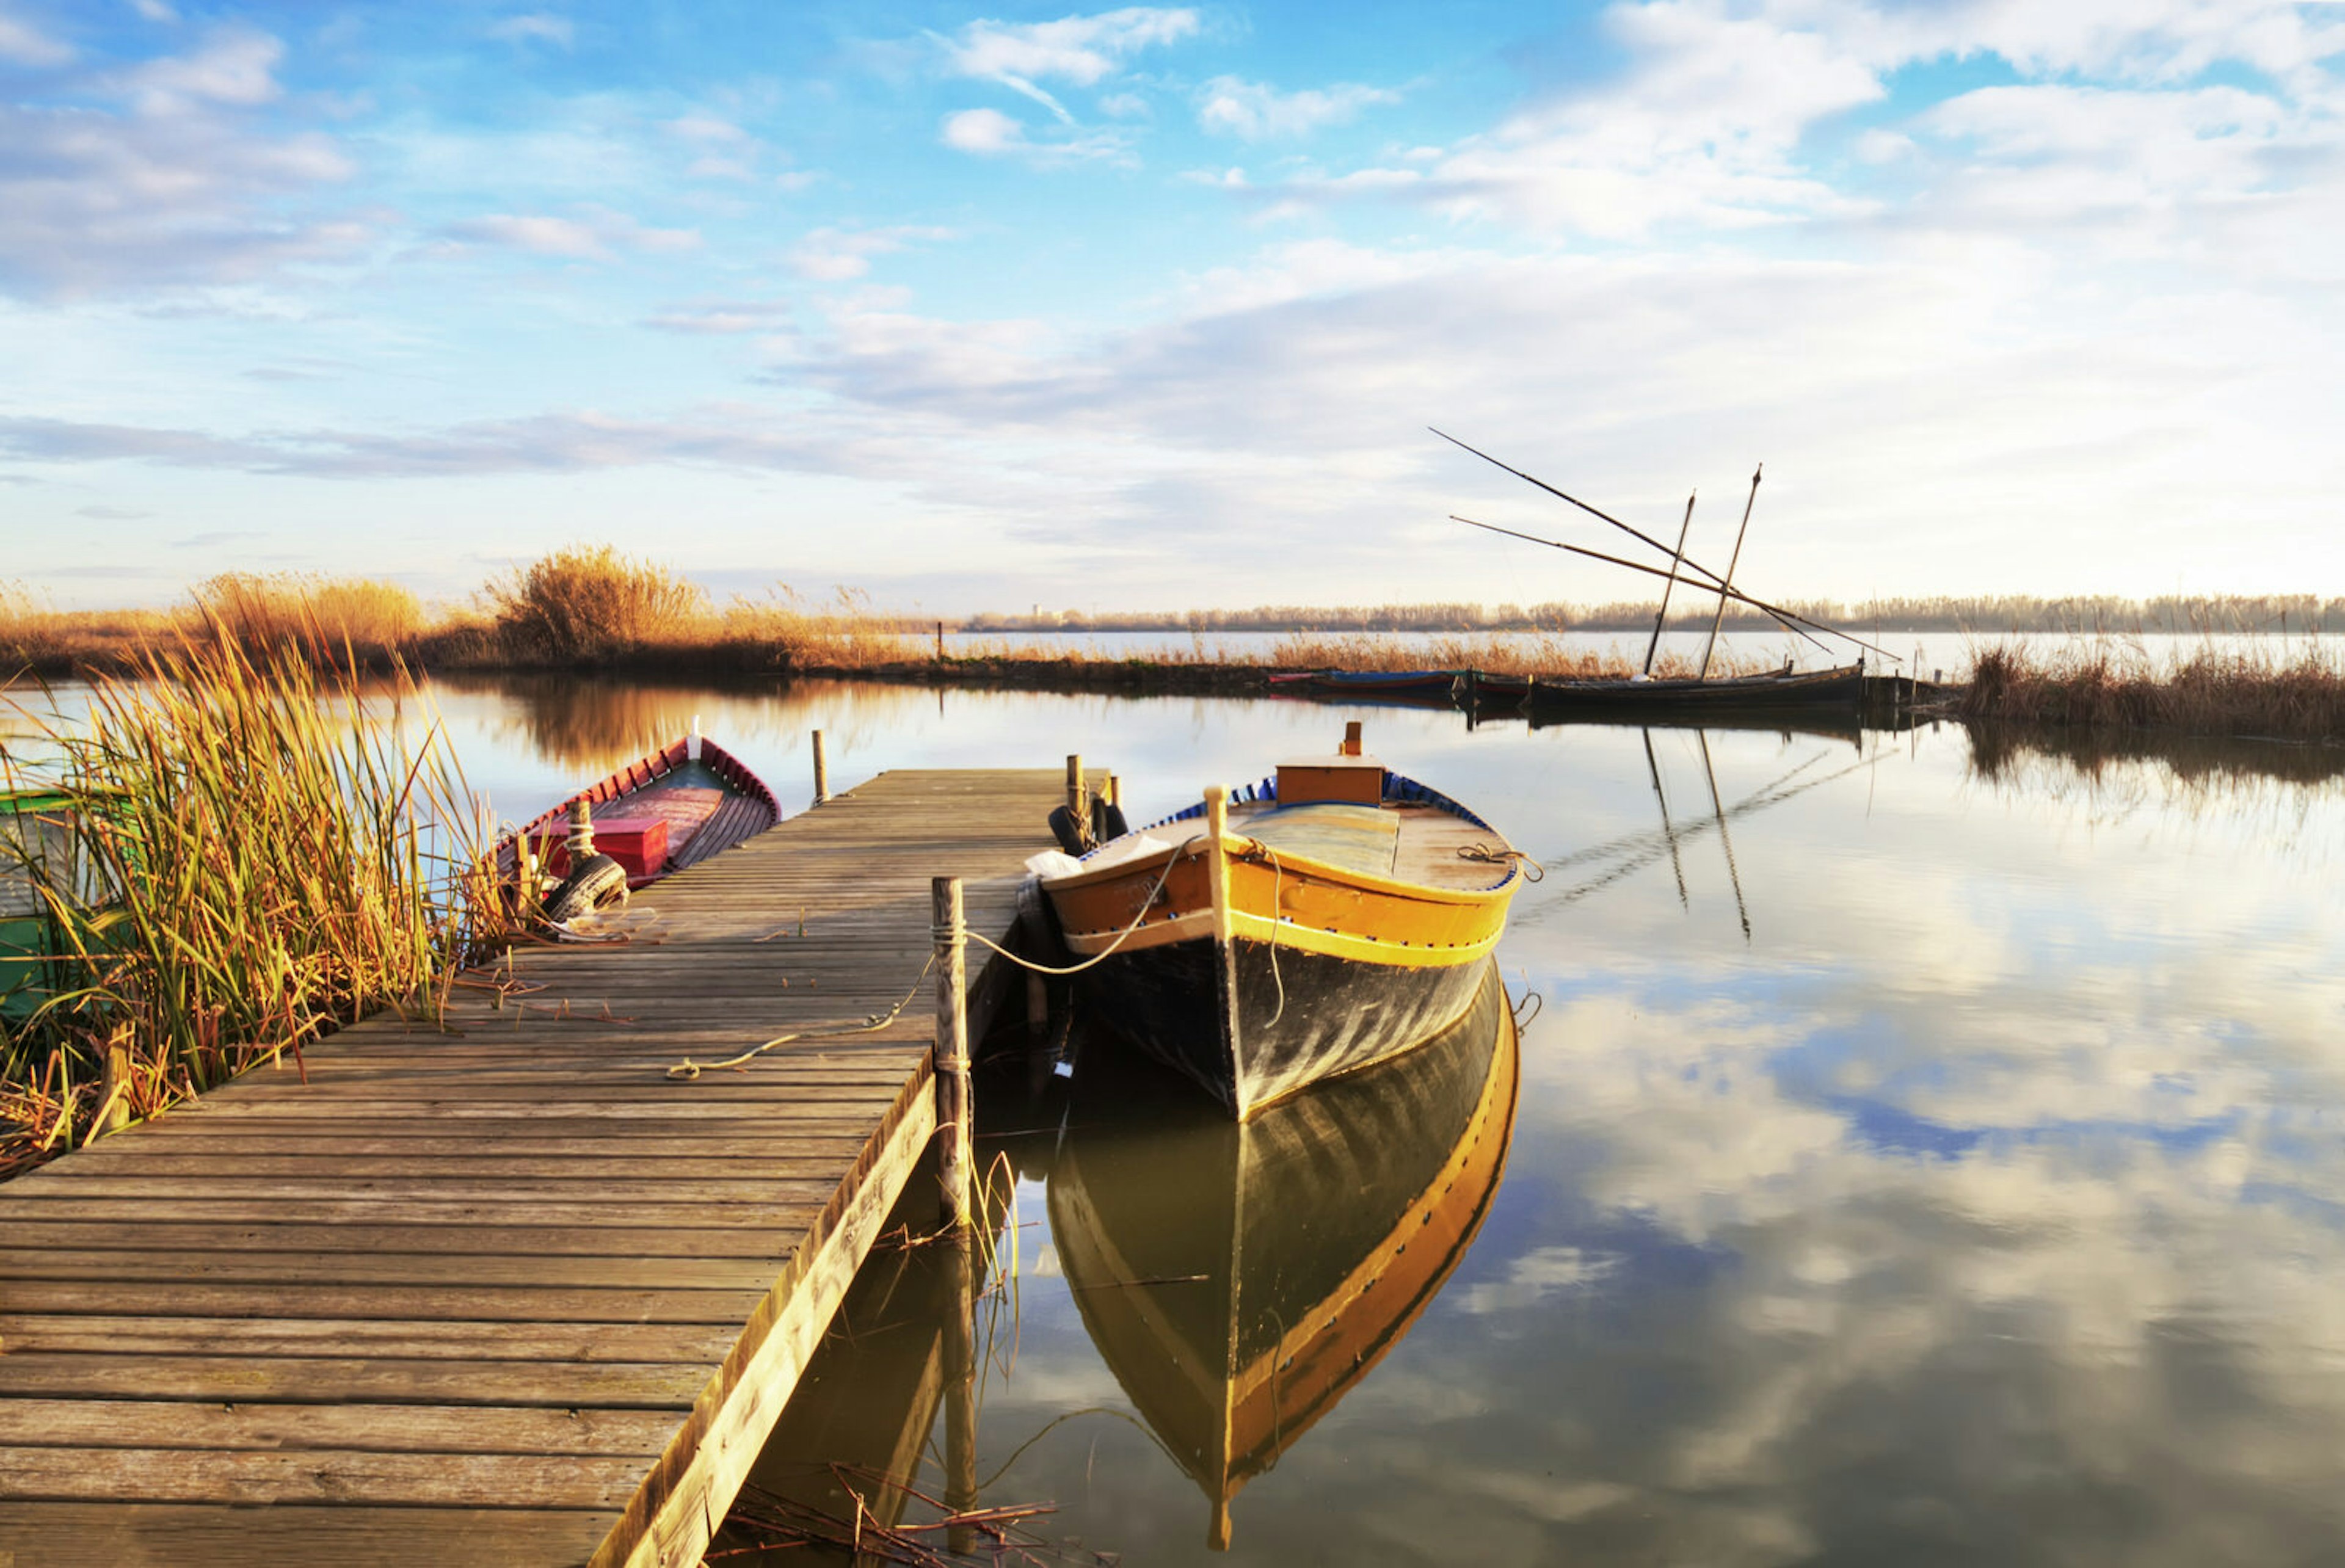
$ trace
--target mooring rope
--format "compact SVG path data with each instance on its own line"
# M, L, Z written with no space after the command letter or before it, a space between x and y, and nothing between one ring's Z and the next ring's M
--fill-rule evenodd
M1142 925L1169 880L1172 870L1191 846L1203 841L1205 835L1193 835L1175 848L1132 920L1108 946L1087 960L1065 967L1041 964L1017 954L973 930L963 929L967 938L1030 972L1053 976L1068 976L1082 972L1112 956Z
M1497 865L1513 865L1522 870L1526 882L1534 883L1543 880L1545 870L1543 865L1527 853L1509 848L1495 848L1486 844L1477 843L1457 850L1457 858L1471 862Z
M687 1057L667 1069L665 1076L670 1080L687 1081L698 1078L706 1070L716 1070L741 1066L767 1051L797 1040L846 1037L875 1032L893 1022L916 997L936 962L933 952L905 996L886 1011L868 1015L860 1025L813 1027L778 1036L732 1057L707 1064L699 1064Z

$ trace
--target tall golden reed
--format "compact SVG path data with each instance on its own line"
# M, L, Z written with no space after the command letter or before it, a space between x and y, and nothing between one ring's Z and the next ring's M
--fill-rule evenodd
M482 855L488 837L429 703L403 671L363 696L351 670L327 673L289 645L263 654L224 638L147 655L137 677L96 683L86 724L48 723L68 801L40 864L13 868L36 889L59 957L45 998L29 1017L9 1019L0 1077L0 1174L85 1141L107 1121L149 1117L259 1062L299 1054L306 1043L379 1007L431 1013L498 907Z

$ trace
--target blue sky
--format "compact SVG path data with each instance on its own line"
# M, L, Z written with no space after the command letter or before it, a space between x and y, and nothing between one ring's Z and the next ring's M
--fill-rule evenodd
M1694 552L1723 558L1752 464L1766 461L1746 572L1771 594L2341 591L2345 309L2345 6L2196 0L1890 0L1037 8L887 5L189 5L172 0L0 0L0 574L61 605L160 602L227 569L385 575L453 600L501 566L569 542L613 541L729 593L856 585L886 605L937 610L1638 596L1626 576L1457 529L1451 511L1606 546L1582 520L1425 433L1436 424L1661 532L1698 486Z

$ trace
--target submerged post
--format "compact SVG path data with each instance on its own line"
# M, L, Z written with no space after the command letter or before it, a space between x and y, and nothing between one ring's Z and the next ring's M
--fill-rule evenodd
M813 804L821 804L830 797L827 785L826 744L824 731L817 729L812 732Z
M950 1319L945 1334L946 1412L946 1507L955 1517L974 1511L979 1503L976 1450L977 1404L975 1391L975 1270L982 1266L982 1255L965 1233L953 1238L946 1266L952 1270ZM976 1531L966 1523L948 1527L947 1548L956 1555L970 1553L976 1543Z
M937 979L934 1075L942 1218L959 1230L969 1225L969 1164L971 1132L963 887L960 878L942 876L932 879L932 931Z

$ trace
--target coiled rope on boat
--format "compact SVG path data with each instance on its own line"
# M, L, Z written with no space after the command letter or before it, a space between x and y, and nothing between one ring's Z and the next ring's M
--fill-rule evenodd
M1511 865L1520 869L1527 882L1535 883L1544 880L1545 869L1537 860L1525 852L1509 848L1497 848L1479 842L1457 849L1457 857L1465 861L1494 865Z

